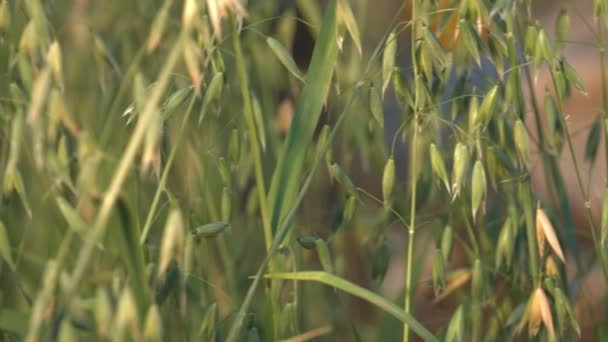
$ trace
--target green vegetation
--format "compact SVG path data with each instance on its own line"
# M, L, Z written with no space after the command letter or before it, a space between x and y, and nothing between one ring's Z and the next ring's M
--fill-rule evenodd
M581 78L561 54L568 43L569 13L563 10L557 19L554 38L532 17L531 0L403 1L391 19L382 21L382 36L371 37L364 28L377 24L367 16L368 0L282 1L192 0L72 1L0 0L0 179L2 183L0 221L0 341L82 340L197 341L411 340L489 341L512 336L542 340L574 340L581 334L573 306L582 295L579 284L595 261L608 284L608 258L604 246L608 232L608 194L598 223L591 217L590 190L578 163L594 163L608 123L608 94L605 53L608 0L594 0L593 12L602 76L603 110L590 132L583 161L577 161L564 108L573 91L587 92ZM558 161L561 151L572 158L595 248L595 260L582 260L575 234L575 224ZM417 289L431 283L435 297L428 307L451 300L441 325L418 317ZM385 297L381 288L391 264L402 270L400 299ZM529 175L533 167L541 168L549 195L544 202L534 193ZM311 57L293 56L303 34L315 39ZM541 71L549 75L553 86L538 100L534 83ZM608 336L608 328L592 313L594 338ZM574 260L575 275L566 277L565 260ZM432 257L432 270L424 272L425 255ZM455 267L457 250L464 260Z

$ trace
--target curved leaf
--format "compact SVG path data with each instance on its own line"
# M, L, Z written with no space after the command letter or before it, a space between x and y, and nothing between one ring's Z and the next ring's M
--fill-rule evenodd
M306 271L304 272L276 273L264 275L264 278L272 279L315 281L328 285L365 300L373 304L381 309L397 318L407 325L422 338L427 341L438 341L436 337L412 316L404 311L388 300L379 295L339 277L326 272L318 271Z

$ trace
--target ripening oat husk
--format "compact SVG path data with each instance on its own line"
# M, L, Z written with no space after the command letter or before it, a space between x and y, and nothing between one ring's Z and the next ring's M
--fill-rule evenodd
M65 88L64 87L63 71L62 62L63 58L62 57L61 48L58 42L54 41L49 47L47 54L47 62L51 70L53 76L55 80L61 89Z
M79 341L77 333L73 330L75 329L71 322L67 320L63 320L63 321L60 326L59 331L58 340L64 342L74 342Z
M143 329L143 337L144 341L162 341L162 318L159 309L157 305L151 305L147 313Z
M446 169L445 163L441 154L434 143L431 143L430 148L429 146L430 154L431 166L433 171L436 176L440 178L445 185L447 191L451 194L452 188L450 187L448 175Z
M136 336L139 331L139 321L136 304L132 292L127 286L123 291L117 305L117 309L115 314L114 331L114 337L123 336L124 329L128 327L131 336Z
M147 52L149 53L155 50L161 42L164 35L167 24L169 20L169 12L171 4L170 1L166 1L160 10L157 14L155 19L151 27L151 29L146 45Z
M546 261L545 264L545 272L547 276L554 277L559 277L559 269L556 263L554 258L551 256L549 256Z
M111 329L112 321L111 323L112 311L112 307L110 298L106 290L102 288L98 288L96 295L94 311L97 333L102 337L109 337Z
M184 4L184 6L182 14L182 24L185 30L189 29L192 25L193 20L198 10L198 2L195 0L186 0Z
M436 303L448 297L452 293L463 286L471 279L472 275L472 271L467 269L468 270L462 270L453 272L450 277L449 281L446 285L442 294L433 301Z
M158 267L158 276L160 277L164 274L170 263L174 255L182 255L179 251L183 250L184 236L183 221L179 210L175 209L169 214L163 235Z
M31 93L31 98L28 110L27 121L29 124L33 124L37 122L43 111L51 84L51 71L49 67L45 67L40 73L34 82Z
M470 155L467 146L460 142L458 142L454 149L451 192L452 194L452 201L454 201L458 195L460 191L462 185L465 179L466 172L468 169Z
M536 303L537 301L536 290L530 298L527 309L527 311L519 326L520 330L527 321L528 327L528 332L529 336L536 336L540 329L540 325L542 320L542 315L540 311L540 306Z
M555 340L555 333L550 305L542 287L538 287L535 291L531 299L529 310L527 318L528 322L530 336L536 336L540 328L540 323L542 322L546 328L549 334L550 340Z
M235 14L239 17L246 17L247 13L242 5L239 0L207 0L207 7L208 13L212 23L214 33L218 38L222 38L221 20L226 17L231 13Z
M385 165L383 173L382 184L382 188L383 198L385 206L390 206L390 200L392 196L395 177L395 165L394 158L391 156Z
M554 229L549 219L544 211L540 208L538 208L536 214L536 226L537 240L539 251L540 256L543 257L545 239L556 255L565 263L565 258L558 239Z
M192 86L198 97L200 94L200 90L201 82L203 75L199 64L202 59L203 61L203 52L192 39L188 39L184 45L183 56L186 67L191 80Z

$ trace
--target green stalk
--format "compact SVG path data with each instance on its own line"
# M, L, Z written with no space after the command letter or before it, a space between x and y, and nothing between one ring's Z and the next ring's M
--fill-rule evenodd
M146 46L144 43L137 52L127 70L118 90L118 91L107 112L108 119L104 120L104 125L101 132L100 145L103 147L107 146L112 135L113 129L115 127L114 120L118 114L124 98L127 94L127 92L130 88L131 83L140 64L141 59L146 55Z
M413 251L414 247L415 229L416 205L417 177L416 168L417 168L416 157L418 128L418 124L416 121L413 128L414 132L411 149L412 153L411 181L412 183L410 199L411 202L410 207L410 223L408 229L409 238L406 259L405 297L404 310L407 314L411 314L412 281ZM404 323L403 330L403 338L404 342L409 342L409 325ZM418 114L416 112L414 120L417 121Z
M262 164L262 158L260 148L258 141L257 132L249 87L249 82L238 30L235 19L233 25L232 43L235 53L235 58L241 93L243 98L244 114L245 119L249 133L250 143L254 161L254 169L259 202L263 228L265 246L267 255L271 248L273 240L273 234L270 221L266 189ZM273 321L272 335L276 340L278 337L278 324L280 309L278 301L272 294L276 293L278 282L270 280L270 291L267 292L270 298ZM273 263L270 261L269 269L274 270Z
M240 332L242 325L252 301L263 274L267 267L271 258L276 252L284 237L292 226L291 222L304 197L307 192L318 169L324 159L323 157L332 143L334 138L354 100L359 94L361 82L357 82L352 96L350 96L348 102L339 116L329 136L327 143L322 148L321 152L317 157L297 196L287 211L285 217L281 222L274 236L271 247L261 264L250 285L232 324L226 341L231 342L236 341ZM382 46L378 45L371 56L364 72L364 76L367 77L375 61L380 53ZM394 26L399 15L405 6L404 1L393 18L384 35L384 41L388 36L390 31Z
M475 256L478 258L480 257L480 251L478 243L472 226L471 223L468 218L468 213L466 212L466 208L463 204L462 208L463 218L464 218L466 230L472 245Z
M226 341L231 342L236 341L239 332L251 301L264 272L270 261L270 259L276 252L284 237L287 233L290 227L292 227L291 222L295 213L303 199L320 165L324 155L331 144L337 131L345 117L347 112L359 91L359 87L357 87L353 95L341 114L330 134L326 145L322 148L322 152L317 157L314 164L301 189L294 203L286 215L278 229L270 249L260 266L252 282L237 314L233 323Z
M547 152L547 144L544 136L539 106L535 93L535 89L530 71L530 63L524 63L523 68L526 80L526 84L530 97L530 103L534 114L535 122L535 126L537 133L539 149L541 163L544 176L545 185L548 192L548 198L552 201L555 208L559 208L558 213L564 220L568 227L574 227L570 206L562 175L558 172L559 168L556 156ZM581 269L581 262L574 234L573 229L566 229L567 239L572 250L577 265L577 269ZM522 31L523 19L519 21L520 37L523 37Z
M597 23L597 28L599 32L599 45L598 43L599 51L600 63L601 75L602 93L603 115L604 119L603 123L604 127L605 151L606 159L606 176L608 180L608 85L606 67L606 55L605 24L602 20L598 18Z
M606 46L605 17L603 18L598 18L597 23L597 27L599 31L599 50L601 74L602 94L603 114L604 118L603 123L604 129L604 133L607 180L608 178L608 79L607 81L608 76L606 68ZM601 246L596 236L595 230L594 229L592 235L594 240L595 248L598 253L604 274L605 278L608 279L608 273L604 249Z
M553 67L550 72L554 89L556 94L558 108L560 113L559 117L562 125L564 127L569 153L572 159L578 187L584 200L585 214L589 224L592 235L594 246L599 253L600 261L602 268L602 272L606 281L608 281L608 265L605 261L604 255L598 239L596 230L597 230L591 211L591 207L588 193L585 189L573 145L569 130L565 118L562 95L554 77Z
M534 115L538 140L539 149L541 152L541 161L542 161L545 185L550 193L552 193L551 198L556 200L556 197L554 193L555 189L551 184L551 178L548 170L550 169L549 162L548 158L551 158L547 151L543 131L542 123L540 115L540 111L538 105L537 99L534 92L534 87L528 64L523 66L526 78L527 84L530 94L530 101Z
M67 258L69 254L70 246L74 237L74 230L68 229L66 234L60 246L56 257L55 258L55 269L52 278L38 293L35 301L34 302L30 316L28 333L24 340L27 342L39 341L41 327L44 321L45 312L54 298L54 294L58 285L59 277L58 275L62 272ZM44 271L49 273L48 269ZM47 268L49 264L47 262Z
M160 73L158 83L140 116L129 143L117 168L111 183L106 193L93 226L76 260L77 260L73 273L66 287L66 304L69 310L74 295L88 268L92 259L95 246L102 240L106 233L108 221L118 195L135 159L136 155L144 140L146 132L152 120L154 113L157 109L163 94L168 85L171 74L179 59L187 37L188 31L182 31L177 41Z
M171 150L153 198L153 200L145 221L139 241L140 245L144 245L150 230L153 219L155 215L160 198L160 196L165 186L168 176L170 170L178 148L181 143L188 120L192 111L196 96L192 96L178 133L177 138Z
M555 201L557 198L555 187L551 185L551 179L549 171L554 164L552 156L548 154L544 140L543 130L541 124L540 113L535 94L532 79L528 65L524 65L524 69L531 100L532 108L534 113L539 144L540 156L542 163L542 169L544 174L544 178L547 190L550 194L549 197ZM538 260L536 246L536 235L534 225L534 218L532 209L527 207L532 205L532 201L526 193L527 202L524 208L524 216L526 224L526 232L527 234L530 271L535 282L538 278ZM558 193L562 194L565 192L561 191ZM554 179L557 184L557 179ZM567 201L565 206L568 206Z
M518 191L517 198L523 209L526 229L526 235L527 239L529 260L531 276L532 276L534 282L540 281L539 262L539 257L537 249L537 239L535 225L532 196L531 191L531 184L529 180L526 181L521 183L520 182Z
M243 56L239 33L234 23L235 32L232 35L232 41L235 52L235 58L241 93L243 98L244 115L247 126L254 163L254 168L256 183L256 188L258 192L260 211L263 226L264 238L266 250L268 252L272 244L273 237L270 222L268 204L266 194L266 189L262 164L262 158L258 140L257 133L249 88L249 83L246 66Z
M418 92L414 92L414 109L413 136L411 148L411 164L410 175L411 179L410 210L410 223L408 229L409 236L405 263L406 267L404 311L408 314L411 314L412 280L412 270L414 254L413 252L415 235L416 203L417 181L417 157L418 123ZM412 12L411 41L411 57L413 68L413 77L414 83L418 75L418 71L416 57L416 48L417 30L418 26L417 21L417 0L412 0ZM403 328L403 342L409 342L409 332L410 328L408 324L404 323Z
M274 232L282 221L298 193L301 176L304 166L307 150L310 145L325 102L330 91L332 77L338 58L338 25L337 0L328 1L320 33L314 47L310 65L307 71L306 81L301 91L299 99L294 112L293 119L273 174L268 195L269 204L271 209L271 226Z

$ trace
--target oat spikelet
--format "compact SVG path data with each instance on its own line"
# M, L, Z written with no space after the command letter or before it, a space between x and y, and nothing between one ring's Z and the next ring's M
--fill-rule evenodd
M538 208L536 214L536 229L539 247L539 254L543 255L544 248L544 244L545 238L549 245L558 257L565 263L565 258L558 239L554 229L549 219L544 211L540 208Z
M223 37L222 36L221 27L221 20L226 17L231 13L235 13L238 17L242 18L247 16L246 12L239 0L207 0L207 7L215 35L219 38Z
M460 271L456 271L451 274L449 281L445 287L443 293L437 297L434 301L436 303L448 297L452 293L463 286L471 279L472 275L471 270L462 270Z
M542 321L546 328L549 334L550 340L555 340L555 332L553 322L552 315L549 302L542 288L538 287L535 292L535 298L534 303L538 308Z
M186 0L184 6L182 17L182 24L185 29L189 29L192 25L193 19L198 9L197 1L195 0Z
M125 287L120 297L115 315L114 330L114 338L121 338L126 328L127 328L132 336L136 336L139 330L139 322L136 304L135 305L135 300L131 291L128 287Z
M183 221L179 210L174 209L169 215L162 239L158 268L158 276L160 277L164 274L170 263L174 255L181 255L181 251L183 250L184 236Z

